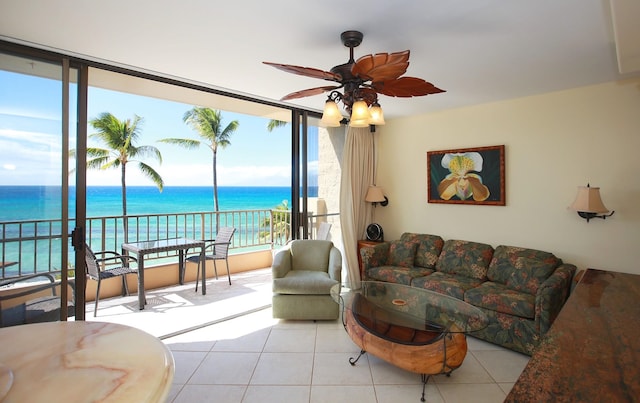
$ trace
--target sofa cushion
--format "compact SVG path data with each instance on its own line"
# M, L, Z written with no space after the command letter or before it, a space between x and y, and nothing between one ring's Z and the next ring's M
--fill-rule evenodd
M403 241L410 241L414 242L418 245L415 256L414 266L422 267L434 269L444 244L444 240L440 236L427 234L405 233L399 238Z
M314 270L291 270L283 278L273 278L272 289L274 293L283 294L301 294L305 295L312 294L320 295L325 294L330 294L330 290L334 285L338 284L338 281L331 279L328 273Z
M467 290L464 296L464 301L472 305L493 311L507 314L529 319L534 319L535 313L535 296L527 293L513 290L504 285L488 281L474 288Z
M396 266L389 266L389 265L371 268L367 272L367 280L382 281L407 285L411 285L413 279L431 274L435 270L421 267L408 268Z
M482 280L480 280L464 276L455 275L438 272L434 272L433 274L423 277L416 278L412 281L411 285L418 288L423 288L453 297L462 300L466 290L476 287L482 283Z
M386 264L392 266L396 266L409 268L413 267L417 245L416 243L398 240L390 243L387 261Z
M436 265L436 270L440 272L468 277L481 280L486 280L488 267L493 255L493 249L489 244L458 240L447 240L444 244L443 248Z
M561 260L550 253L537 250L518 247L500 245L496 249L487 274L489 280L506 285L510 289L524 292L535 295L539 287L554 271L561 264Z

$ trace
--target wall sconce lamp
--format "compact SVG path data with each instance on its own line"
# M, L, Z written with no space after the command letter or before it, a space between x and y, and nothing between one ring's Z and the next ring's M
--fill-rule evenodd
M588 223L591 218L600 218L604 219L613 215L615 211L611 211L611 213L606 215L609 211L604 205L600 197L599 187L592 187L588 184L587 186L579 186L576 198L569 208L577 212L579 216L587 220Z
M383 193L382 188L374 185L369 187L365 197L365 201L373 203L374 208L379 202L381 206L388 206L388 199Z

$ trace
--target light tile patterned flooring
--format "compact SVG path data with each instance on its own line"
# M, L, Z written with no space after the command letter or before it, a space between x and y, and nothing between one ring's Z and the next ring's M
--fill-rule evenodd
M215 402L219 403L244 402L278 403L319 402L380 403L419 402L422 391L420 375L399 369L369 354L363 355L354 367L347 360L358 355L359 349L350 339L340 322L286 321L273 319L268 304L270 300L270 274L268 269L254 272L240 273L232 277L233 285L229 286L224 278L209 281L207 296L194 295L193 284L149 292L146 299L165 298L156 304L151 304L143 311L137 311L135 297L117 298L101 301L97 320L130 324L161 337L173 354L177 368L167 402ZM433 403L476 402L502 402L528 362L527 356L469 337L467 356L463 364L448 377L441 375L430 378L426 390L426 401ZM88 318L93 321L92 306L87 305ZM240 311L253 309L253 313L242 315ZM196 324L206 322L212 323L202 328ZM180 332L189 326L194 330ZM226 321L225 316L235 316Z

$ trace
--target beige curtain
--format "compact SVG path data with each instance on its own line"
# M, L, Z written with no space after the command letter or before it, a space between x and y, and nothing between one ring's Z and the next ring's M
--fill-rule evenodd
M354 128L348 127L344 151L340 194L340 211L342 234L345 256L345 260L347 264L347 283L350 288L359 289L361 280L357 256L357 241L364 238L366 227L370 222L372 211L371 204L364 201L368 186L374 183L374 164L373 145L374 137L368 128Z

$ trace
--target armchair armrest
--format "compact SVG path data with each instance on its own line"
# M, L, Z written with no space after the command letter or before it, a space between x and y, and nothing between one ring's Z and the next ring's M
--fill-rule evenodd
M340 251L335 246L331 248L329 259L328 273L331 279L336 281L341 282L342 262L342 256Z
M535 325L540 334L543 335L547 332L558 315L569 295L572 279L577 267L571 264L561 264L548 279L544 281L538 290L535 300Z
M272 278L281 278L285 276L291 269L292 262L291 260L290 245L285 246L275 253L272 264Z

